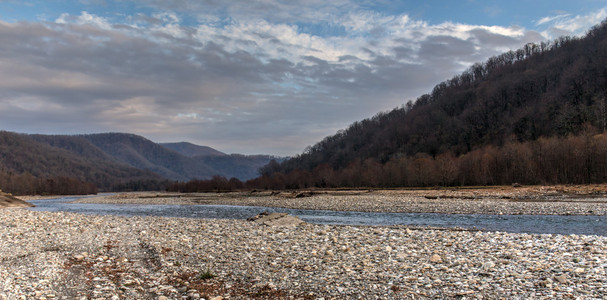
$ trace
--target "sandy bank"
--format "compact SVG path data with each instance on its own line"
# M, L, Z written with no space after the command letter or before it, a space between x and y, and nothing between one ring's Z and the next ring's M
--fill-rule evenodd
M0 189L0 208L5 208L26 207L32 207L33 205L11 195L12 194L3 193Z

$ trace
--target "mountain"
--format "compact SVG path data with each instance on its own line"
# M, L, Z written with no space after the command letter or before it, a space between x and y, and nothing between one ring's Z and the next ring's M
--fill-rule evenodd
M201 146L186 142L180 142L178 143L160 143L159 145L177 152L183 155L188 157L203 156L226 156L226 154L210 147L205 146Z
M259 169L263 167L273 160L281 162L284 158L267 155L251 155L231 154L221 156L215 155L197 156L192 159L200 161L209 166L217 170L221 170L224 177L230 178L233 177L244 181L255 178L259 176Z
M165 178L173 180L186 181L192 179L203 179L212 177L214 175L220 175L223 173L208 166L203 162L191 159L177 152L171 150L142 137L133 134L117 133L105 133L101 134L83 135L82 137L118 161L139 169L149 170Z
M284 158L268 155L258 155L226 154L210 147L197 145L186 142L178 143L160 143L160 145L186 156L197 162L202 163L214 169L220 171L221 176L228 178L237 178L243 181L255 178L259 176L259 169L268 164L271 160L284 161Z
M135 168L121 163L106 155L87 141L79 137L29 135L0 131L0 188L8 192L22 194L38 194L47 192L71 194L96 192L96 188L91 188L90 183L103 190L108 190L132 181L147 182L161 181L161 177L151 172ZM66 188L66 184L73 187Z
M163 189L168 180L185 181L196 179L209 179L217 175L229 178L233 177L244 181L258 176L258 169L274 159L281 159L266 155L248 156L235 154L227 155L208 147L185 143L174 143L167 146L155 143L143 137L132 134L118 133L111 133L80 135L29 135L0 131L0 189L13 193L24 194L58 193L67 194L89 193L96 192L97 188L103 191Z
M285 162L264 167L263 173L269 178L278 173L285 175L302 172L318 180L299 181L299 186L310 184L322 185L326 183L317 181L322 177L336 185L357 185L364 181L368 185L400 185L431 184L508 183L518 178L528 182L599 182L607 179L605 172L593 167L604 152L598 145L603 143L604 135L596 135L607 130L607 23L603 22L589 31L584 38L562 37L549 43L529 44L516 51L510 51L473 66L463 73L435 86L432 92L391 111L380 113L371 118L358 122L308 148L306 152ZM453 163L453 180L437 180L444 173L446 162ZM586 162L580 159L588 152L588 168L577 170L569 169ZM545 159L549 151L562 153L543 164L536 163ZM473 180L468 179L465 170L484 173ZM515 170L516 160L526 161L528 165ZM432 180L421 180L425 173L435 173ZM573 166L557 166L559 161L571 161ZM477 163L477 167L463 167L471 161ZM577 160L573 160L575 151L579 153ZM576 135L588 138L575 139Z

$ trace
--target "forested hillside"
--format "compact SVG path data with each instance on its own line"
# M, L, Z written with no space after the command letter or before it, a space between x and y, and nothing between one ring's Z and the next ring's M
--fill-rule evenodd
M121 164L107 156L85 140L76 137L46 136L37 135L33 136L1 131L0 136L0 189L17 194L81 194L96 193L98 188L102 190L108 190L119 189L132 182L148 183L162 181L161 177L151 172L138 169Z
M179 142L177 143L160 143L159 145L177 152L188 157L203 156L227 156L227 154L216 150L210 147L205 146L201 146L186 142Z
M222 172L214 169L206 165L202 162L196 161L144 138L133 134L115 133L105 133L101 134L83 135L82 137L90 142L112 157L121 162L139 169L149 170L167 179L183 181L196 178L199 179L209 178L213 176L222 174Z
M371 118L358 122L309 148L302 154L280 164L274 162L263 168L264 177L256 180L258 184L277 187L330 186L378 186L478 184L537 183L572 183L605 182L607 178L607 147L605 135L600 135L607 128L607 24L603 22L589 31L584 38L563 37L549 43L529 44L516 51L510 51L473 66L463 73L437 85L431 92L389 112L380 113Z
M183 143L175 143L177 150L198 156L191 157L136 135L120 133L110 133L86 135L32 135L4 132L0 133L0 189L17 194L84 194L109 191L158 190L167 188L171 181L187 181L195 179L208 179L219 176L225 179L235 177L233 182L238 182L256 177L259 168L265 165L272 159L281 159L265 155L249 156L233 154L227 155L209 147Z

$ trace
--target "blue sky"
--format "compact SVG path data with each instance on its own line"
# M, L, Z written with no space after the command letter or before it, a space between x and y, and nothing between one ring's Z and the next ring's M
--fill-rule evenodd
M583 35L587 29L607 18L607 1L442 1L294 0L288 1L266 0L229 1L209 0L130 0L30 1L0 0L0 129L27 133L70 134L101 132L128 132L142 135L157 142L187 141L212 147L228 153L292 155L353 122L396 107L429 91L438 83L459 74L474 63L528 43L550 40L562 35Z

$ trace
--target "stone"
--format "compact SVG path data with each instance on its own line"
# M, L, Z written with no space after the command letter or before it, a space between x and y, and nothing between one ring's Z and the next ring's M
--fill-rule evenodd
M546 278L546 279L539 282L539 286L542 287L550 288L552 287L552 283L553 283L552 279L548 278Z
M556 276L555 275L554 280L562 284L566 284L568 281L566 275L563 274L561 275Z
M482 267L483 270L490 270L494 268L495 266L496 265L492 262L487 262L483 264Z
M82 255L75 255L73 258L78 261L80 261L84 260L85 257Z
M442 259L439 255L435 254L430 257L430 262L434 263L438 263L442 262Z
M271 213L265 212L258 215L248 219L250 221L268 226L296 226L305 222L297 217L289 215L286 213Z

